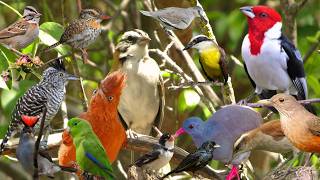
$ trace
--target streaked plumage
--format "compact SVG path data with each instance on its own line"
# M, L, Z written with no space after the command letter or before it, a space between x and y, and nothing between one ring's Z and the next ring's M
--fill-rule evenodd
M24 48L30 44L38 37L39 31L39 22L41 14L33 7L31 6L26 6L24 10L23 18L19 20L12 24L6 28L0 31L0 43L7 45L12 48L16 49L20 49Z
M33 86L28 90L24 94L22 97L20 97L13 111L9 127L5 136L1 144L0 155L4 149L7 142L11 136L17 132L22 129L23 125L21 118L22 115L31 116L38 116L41 118L44 107L47 111L45 121L45 128L48 128L50 122L57 113L62 102L63 98L65 94L65 86L68 80L74 80L79 79L74 76L67 73L62 65L59 59L53 66L48 68L43 72L43 77L41 81L37 84ZM38 122L35 127L38 128L40 123ZM44 134L46 138L49 134Z
M194 18L199 17L204 17L202 16L204 12L202 8L197 6L193 7L185 8L174 7L170 7L151 12L147 11L140 11L143 15L151 17L157 20L163 25L165 29L170 30L182 30L188 28L194 19Z

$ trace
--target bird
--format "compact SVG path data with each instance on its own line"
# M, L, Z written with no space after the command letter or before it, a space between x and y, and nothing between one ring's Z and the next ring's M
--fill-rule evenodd
M8 46L17 50L22 49L26 47L30 44L38 37L39 33L39 23L41 14L33 7L31 6L26 6L24 10L23 17L17 21L0 31L0 43L2 43Z
M305 107L300 104L293 96L284 93L280 93L275 95L270 99L264 99L257 102L268 106L272 106L279 111L280 117L281 127L285 135L294 146L300 150L304 152L319 153L320 151L320 118L306 110Z
M175 136L178 137L182 134L186 133L190 135L196 147L200 147L204 142L209 141L213 141L222 146L213 152L213 159L221 162L227 164L233 164L233 169L236 168L234 163L232 161L233 151L233 147L236 140L244 133L248 131L256 128L260 126L261 122L263 121L261 115L248 106L233 105L229 105L220 109L213 114L207 121L203 121L200 117L191 117L187 119L183 122L182 127L176 131Z
M62 59L57 59L54 63L43 72L41 81L33 86L22 95L17 102L12 112L11 120L7 131L0 146L0 156L3 151L9 138L20 131L23 127L23 123L21 120L21 116L30 116L37 117L41 118L43 113L44 108L48 109L45 118L44 135L41 146L45 147L49 133L49 129L50 122L54 117L57 113L59 109L65 95L65 86L69 80L78 80L78 77L67 73L62 62ZM35 129L39 129L40 122L35 125Z
M111 71L121 70L122 72L126 73L127 77L126 86L123 90L118 108L120 116L126 124L127 133L130 137L139 134L150 134L153 125L160 129L163 120L164 112L164 89L160 69L155 60L148 55L148 46L150 39L147 33L138 29L125 32L122 36L115 49L114 56L114 62Z
M88 109L86 112L81 113L79 117L88 121L91 125L96 135L97 135L106 151L108 157L111 163L115 161L121 148L125 145L127 138L126 132L123 126L119 117L117 107L119 103L122 90L125 86L126 82L126 76L123 72L119 71L115 71L107 75L104 80L101 81L99 88L94 91L89 104ZM59 148L58 154L59 164L64 166L75 167L73 163L76 159L76 153L75 148L72 137L64 130L62 138L62 142ZM109 138L111 137L117 137L115 138Z
M20 137L18 146L16 150L16 156L19 161L24 169L32 176L34 172L34 157L35 143L35 139L32 128L35 123L31 123L31 124L25 126L22 130ZM51 178L54 178L54 174L60 171L72 172L76 172L76 169L60 166L54 163L51 158L47 151L40 150L37 159L38 157L38 171L39 175L45 175Z
M73 142L76 148L76 161L79 166L85 173L89 173L95 176L103 177L109 179L107 180L115 179L112 167L106 154L105 150L98 137L94 132L89 122L85 120L78 118L73 118L68 121L68 125L67 132L72 136Z
M186 171L190 171L194 173L196 171L208 165L213 158L213 153L215 150L215 149L220 147L220 145L216 144L217 143L210 141L206 141L208 142L205 142L194 152L187 155L179 164L176 168L162 177L161 179L163 179L168 176L172 174L181 172Z
M192 22L196 17L200 17L200 18L205 20L205 13L202 7L196 6L192 7L186 8L173 7L169 7L155 11L151 12L152 11L144 11L142 10L140 11L143 15L151 17L156 20L160 22L160 23L164 28L166 30L183 30L189 27Z
M79 18L71 22L65 29L58 42L44 49L42 52L46 52L53 48L58 46L61 44L67 44L76 49L80 49L82 51L84 59L84 63L87 63L87 55L86 48L96 40L102 31L100 23L104 20L108 20L112 17L105 15L98 11L94 9L83 9L80 13Z
M282 28L282 19L280 14L275 10L266 6L249 6L240 8L240 11L247 17L248 27L248 33L243 39L241 51L245 69L253 86L255 89L255 94L259 95L261 99L266 99L270 98L278 92L286 93L295 96L300 100L308 98L308 93L303 62L300 52L288 38L281 32Z
M164 133L160 138L158 144L155 145L152 151L146 154L145 154L136 160L132 165L137 165L135 166L146 168L144 169L158 170L168 164L173 156L174 152L174 136L173 136L168 133Z
M215 81L222 82L226 84L228 80L228 73L227 68L226 55L224 51L216 42L204 35L198 35L194 37L193 37L183 50L187 50L191 48L194 48L198 50L199 54L199 61L202 69L206 77L211 81Z

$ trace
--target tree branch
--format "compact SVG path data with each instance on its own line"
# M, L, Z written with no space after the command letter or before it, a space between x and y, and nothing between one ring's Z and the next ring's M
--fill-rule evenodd
M320 103L320 98L313 98L315 99L300 100L298 102L303 105L316 103ZM253 108L258 108L267 107L269 106L263 105L265 104L255 103L248 103L245 105Z

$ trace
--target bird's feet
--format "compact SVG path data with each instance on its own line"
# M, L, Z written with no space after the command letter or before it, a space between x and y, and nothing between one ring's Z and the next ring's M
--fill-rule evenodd
M238 168L234 165L232 165L232 168L229 173L226 177L226 180L234 180L232 179L237 178L237 180L240 180L239 171L238 173Z
M136 132L131 129L129 129L126 131L127 137L127 138L136 139L142 136L145 136L142 134L140 134Z

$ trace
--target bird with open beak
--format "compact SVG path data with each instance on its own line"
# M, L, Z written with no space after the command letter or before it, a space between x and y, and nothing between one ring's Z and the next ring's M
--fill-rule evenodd
M122 92L118 109L119 113L126 125L128 136L136 137L132 134L150 134L153 125L160 129L162 123L164 112L164 87L163 85L159 67L155 60L148 55L148 46L150 39L147 33L139 29L135 29L124 33L116 47L114 54L114 61L111 71L119 70L127 74L127 78L126 85Z
M320 118L316 116L308 111L292 96L285 94L281 93L274 96L271 99L261 100L257 102L268 106L272 106L279 111L280 117L281 127L285 135L295 147L302 151L307 152L313 152L320 153Z

